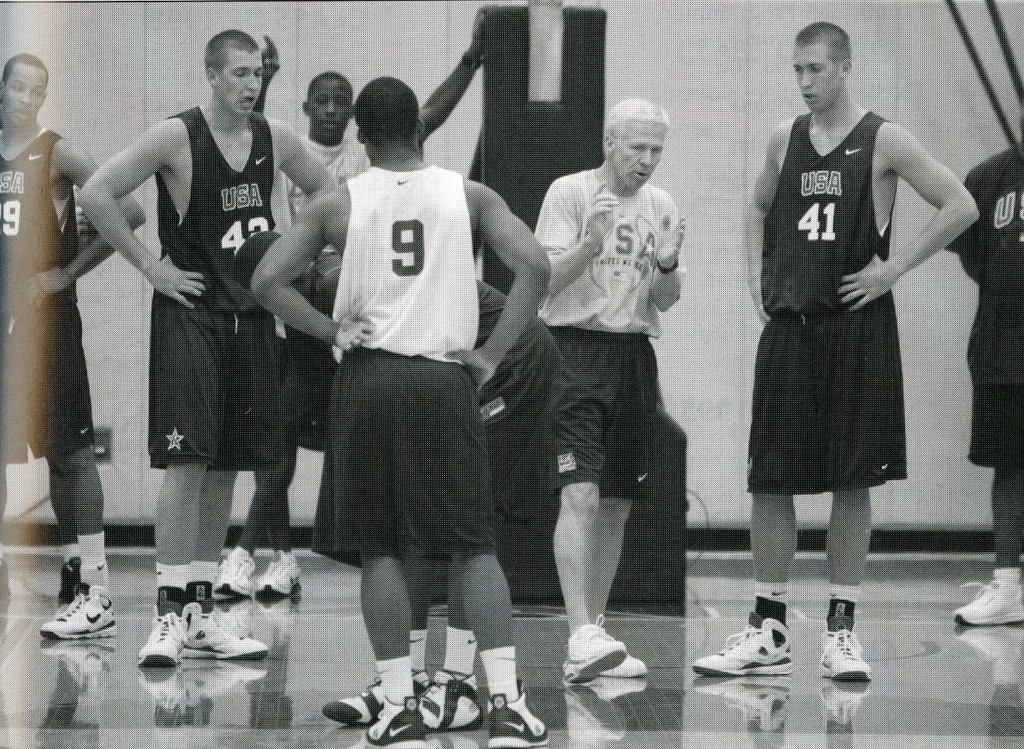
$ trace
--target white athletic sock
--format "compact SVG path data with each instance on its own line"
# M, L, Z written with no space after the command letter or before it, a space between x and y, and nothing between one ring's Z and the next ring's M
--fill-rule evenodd
M465 675L473 675L474 665L477 647L477 641L472 630L459 629L449 626L446 630L446 645L443 669Z
M78 536L81 553L81 581L89 586L98 585L109 588L109 570L105 554L105 532L101 532L94 534Z
M157 587L171 587L180 589L184 591L190 579L190 564L178 565L169 565L158 563L156 564L157 576Z
M420 629L418 630L410 630L409 640L410 644L410 660L412 672L420 672L425 670L425 654L427 629Z
M206 582L212 585L216 580L218 572L218 563L210 561L194 561L188 566L189 570L189 578L188 582Z
M788 583L768 583L755 581L754 586L754 596L779 603L785 606L787 604L788 592Z
M65 563L69 562L72 558L81 556L81 552L78 543L73 543L69 544L60 545L61 552Z
M479 652L487 676L488 690L491 695L503 694L508 702L513 702L519 698L516 667L516 650L514 646L507 646Z
M409 655L403 657L377 662L377 669L380 676L386 699L394 705L404 706L406 697L413 696L412 674Z
M993 575L993 579L1001 584L1000 587L1009 586L1020 586L1020 569L1016 567L1010 568L995 568Z

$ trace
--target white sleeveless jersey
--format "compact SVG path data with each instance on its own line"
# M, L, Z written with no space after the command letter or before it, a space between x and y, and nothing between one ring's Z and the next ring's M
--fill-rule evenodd
M435 166L412 172L394 172L374 168L348 181L351 203L351 213L334 307L334 320L339 321L348 314L370 320L376 329L365 346L407 356L420 356L445 361L450 351L472 349L477 335L479 312L470 218L462 175Z

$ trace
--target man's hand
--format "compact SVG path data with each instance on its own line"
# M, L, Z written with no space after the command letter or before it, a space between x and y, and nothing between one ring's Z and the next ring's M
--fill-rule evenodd
M195 305L186 298L185 294L198 297L205 291L204 278L202 273L180 270L172 263L169 256L166 256L151 266L145 275L156 291L178 301L191 310Z
M680 219L676 226L661 237L661 241L658 248L656 257L658 265L664 268L671 268L679 262L682 247L685 237L685 217Z
M860 309L889 291L898 279L898 275L890 263L874 256L867 266L855 273L846 275L842 278L843 283L838 290L843 304L848 306L852 312Z
M499 364L482 354L480 349L450 352L448 356L466 366L478 389L482 388L493 376Z
M350 351L368 341L374 331L374 325L369 321L347 316L342 319L335 337L334 345L344 352Z
M487 5L478 9L475 16L470 45L463 56L463 61L474 70L482 66L484 62L483 51L483 31L485 19L489 9Z
M585 228L584 235L584 240L590 240L598 246L595 255L600 253L605 238L612 229L614 222L614 210L619 204L618 198L605 191L605 186L603 182L599 187L592 204L587 210L584 224Z
M76 230L80 245L84 245L93 241L99 236L98 232L81 207L76 205Z
M262 76L268 85L270 80L274 77L280 68L280 61L278 51L274 43L268 36L264 36L265 46L261 53L261 59L263 70Z

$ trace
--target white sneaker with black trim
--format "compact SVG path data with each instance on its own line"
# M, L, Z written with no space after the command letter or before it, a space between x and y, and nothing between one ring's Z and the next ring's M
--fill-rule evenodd
M191 603L185 606L182 617L185 627L184 657L224 660L259 660L266 657L268 650L267 646L249 637L239 637L222 618L221 612L204 613L199 603Z
M602 673L623 663L627 657L626 646L609 635L602 626L604 617L600 617L597 624L585 625L572 634L567 645L567 658L563 665L564 678L567 683L580 684L590 682Z
M477 688L475 676L456 674L440 668L435 674L431 683L420 701L420 709L427 731L472 730L483 724L483 714L477 702Z
M716 677L754 675L787 675L792 673L792 663L787 626L772 618L763 618L751 612L748 625L742 632L729 636L724 647L719 653L703 657L694 662L693 669L697 674ZM776 639L782 640L777 645ZM777 639L775 633L781 635Z
M1024 621L1024 606L1021 599L1021 583L1006 583L996 579L987 584L969 583L960 587L967 588L976 586L981 587L974 600L970 603L957 609L954 616L956 623L975 626L989 626L1011 624Z
M255 591L257 595L270 596L274 595L281 596L295 595L300 590L299 577L301 570L294 554L287 552L280 552L269 564L267 569L258 579L255 585Z
M858 638L850 629L841 628L833 632L829 632L825 635L821 665L821 674L823 678L828 678L838 681L869 681L871 677L871 668L864 660L862 656L863 650Z
M161 616L157 616L153 622L153 628L147 642L139 652L138 663L139 667L166 667L177 666L181 661L185 638L185 630L183 621L173 611Z
M648 669L645 663L631 655L627 654L626 658L622 663L615 667L602 671L600 675L603 677L622 678L641 678L648 675Z
M544 723L534 716L527 706L525 693L521 693L514 702L509 702L503 694L491 695L488 712L489 735L487 749L524 749L546 745L548 741L548 733Z
M63 639L70 640L115 637L117 629L112 613L112 602L106 589L98 585L91 586L79 585L75 598L64 611L40 627L40 634L46 639Z
M403 705L395 705L387 701L378 719L365 733L365 740L368 745L393 749L425 749L426 730L418 706L418 700L414 697L407 697Z
M255 568L255 562L249 552L237 546L229 554L219 565L218 575L213 587L214 597L221 600L239 597L251 597L253 593L253 584L252 579Z

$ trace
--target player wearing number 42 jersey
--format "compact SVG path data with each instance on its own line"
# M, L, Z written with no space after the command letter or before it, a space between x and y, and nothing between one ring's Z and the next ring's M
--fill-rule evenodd
M978 217L973 199L950 171L936 162L910 133L857 105L848 94L847 78L852 68L851 44L845 31L831 23L814 23L797 34L793 61L797 84L811 113L782 124L770 136L765 167L758 179L748 223L749 281L757 310L765 322L756 357L747 484L753 496L751 529L756 603L747 629L729 638L722 652L696 660L694 670L705 675L787 674L792 671L785 606L789 570L797 544L793 494L833 493L827 552L831 594L821 666L821 675L838 680L868 680L872 671L853 632L854 612L871 538L870 487L906 477L902 376L894 303L890 291L899 277L951 242ZM939 211L906 247L890 252L891 218L900 178Z
M233 280L235 256L249 234L272 229L271 190L278 168L306 192L314 195L337 187L325 169L310 156L293 130L252 112L260 90L262 63L258 46L249 35L231 29L218 34L207 44L204 63L212 98L205 104L159 123L100 169L83 191L83 203L102 235L154 285L150 362L150 450L153 467L167 469L157 504L156 531L158 619L138 658L141 666L177 665L182 655L210 658L261 658L267 647L248 638L239 638L213 614L212 588L226 532L237 471L271 466L278 456L274 426L277 419L274 319L257 306L248 290ZM156 175L162 256L158 262L141 242L130 235L113 202Z

